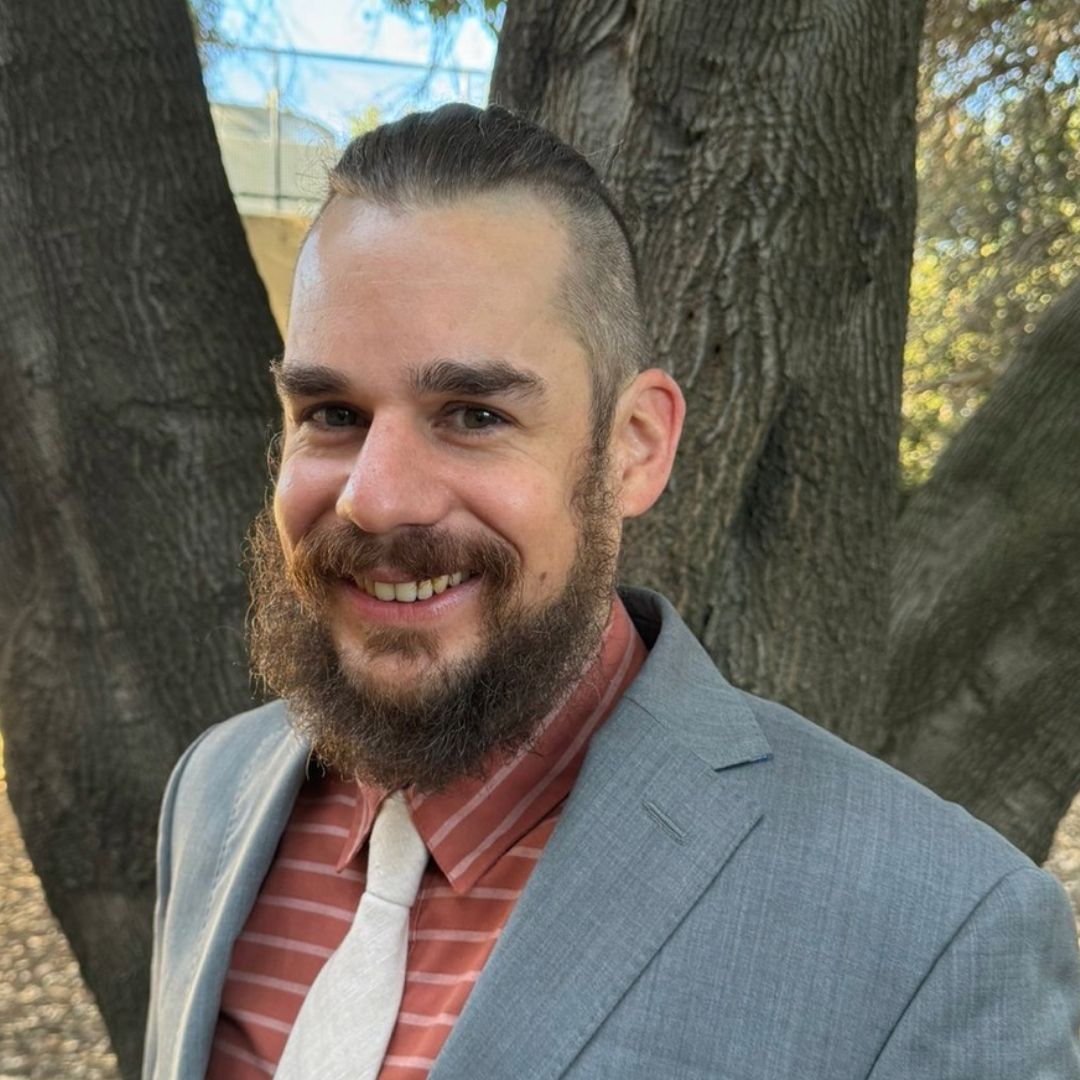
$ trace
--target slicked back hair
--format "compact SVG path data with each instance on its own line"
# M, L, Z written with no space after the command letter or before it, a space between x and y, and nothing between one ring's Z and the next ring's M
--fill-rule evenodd
M570 243L571 265L561 284L558 301L568 326L585 349L591 362L593 449L601 453L606 446L619 392L645 364L647 356L639 280L626 225L613 199L586 158L543 127L496 105L483 109L464 104L449 104L431 112L417 112L362 134L350 143L329 174L329 192L322 209L338 198L356 198L386 207L406 210L447 205L473 197L504 191L523 191L539 199L556 215Z

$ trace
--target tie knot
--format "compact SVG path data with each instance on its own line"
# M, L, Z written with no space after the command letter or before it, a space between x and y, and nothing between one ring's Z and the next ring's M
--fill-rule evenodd
M413 823L402 792L395 792L386 798L380 808L373 825L369 845L366 891L384 900L407 907L412 907L428 858L427 850Z

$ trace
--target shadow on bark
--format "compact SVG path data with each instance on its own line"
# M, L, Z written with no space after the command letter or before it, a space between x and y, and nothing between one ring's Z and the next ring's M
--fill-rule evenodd
M1080 679L1080 277L1046 313L989 398L944 453L929 481L909 502L898 524L886 721L876 752L997 828L1038 863L1046 858L1056 826L1080 786L1080 741L1076 737L1077 693Z

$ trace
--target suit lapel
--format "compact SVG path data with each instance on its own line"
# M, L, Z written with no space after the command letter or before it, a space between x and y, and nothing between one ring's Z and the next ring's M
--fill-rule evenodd
M235 940L242 930L275 851L303 778L308 749L292 735L282 709L278 724L267 723L267 732L259 748L248 756L245 775L235 788L229 814L220 838L206 837L207 844L218 843L217 871L209 885L207 902L199 936L191 952L190 988L176 1034L182 1061L191 1055L190 1072L181 1070L181 1075L203 1075L209 1050L209 1037L216 1027L221 995Z
M728 767L768 757L768 747L745 707L679 622L699 656L689 658L687 694L666 692L671 725L659 722L651 709L656 681L671 673L672 649L687 661L686 639L658 641L640 677L596 738L559 824L465 1008L430 1075L432 1080L471 1076L548 1078L562 1075L579 1051L684 917L762 815L749 792L746 770ZM703 739L702 708L717 738ZM694 738L680 738L684 724ZM665 633L671 625L665 611Z
M632 706L618 719L637 736L630 755L594 754L589 759L555 833L431 1074L431 1080L471 1076L547 1078L561 1076L578 1052L707 887L761 815L738 775L718 776L677 756L648 719Z

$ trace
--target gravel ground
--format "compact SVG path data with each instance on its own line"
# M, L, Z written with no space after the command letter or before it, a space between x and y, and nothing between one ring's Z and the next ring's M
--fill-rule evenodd
M119 1074L96 1005L83 983L72 953L45 903L39 884L26 855L0 774L0 955L3 959L3 974L0 980L0 1080L118 1080ZM1062 824L1047 866L1065 884L1080 924L1080 798Z
M3 781L0 777L0 987L0 1080L31 1078L38 1080L114 1080L120 1076L95 1001L84 985L72 953L46 905L39 882L26 855Z

